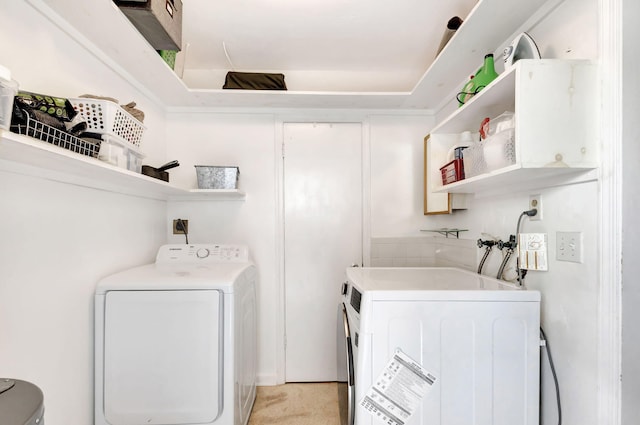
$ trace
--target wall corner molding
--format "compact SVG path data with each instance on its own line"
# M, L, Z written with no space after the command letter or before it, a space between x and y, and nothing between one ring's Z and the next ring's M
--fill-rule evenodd
M622 221L622 134L622 6L623 0L599 0L600 32L599 36L600 52L600 85L601 95L600 114L602 118L601 137L602 154L600 180L600 281L598 299L598 374L597 379L599 391L598 398L598 417L596 422L603 425L621 425L621 354L622 350L621 319L622 253L621 249Z

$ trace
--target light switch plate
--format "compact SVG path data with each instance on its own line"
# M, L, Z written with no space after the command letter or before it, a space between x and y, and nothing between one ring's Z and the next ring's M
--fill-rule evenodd
M582 263L583 261L583 249L582 232L556 232L556 259L559 261L564 261Z

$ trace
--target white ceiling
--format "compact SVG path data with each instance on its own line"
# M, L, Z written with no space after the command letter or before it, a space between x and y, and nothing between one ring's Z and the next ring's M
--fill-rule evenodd
M195 0L183 0L183 45L188 47L183 51L185 67L184 80L191 88L221 88L226 72L231 70L251 72L284 72L289 90L352 91L410 91L420 79L433 60L449 19L454 16L465 18L478 0ZM226 58L224 46L231 62Z

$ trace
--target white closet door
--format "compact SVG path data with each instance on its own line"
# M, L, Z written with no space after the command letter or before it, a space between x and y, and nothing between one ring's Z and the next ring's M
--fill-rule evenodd
M284 128L284 206L286 319L286 355L285 378L287 382L337 381L337 324L340 287L345 278L345 269L352 264L362 264L362 127L360 123L285 123Z

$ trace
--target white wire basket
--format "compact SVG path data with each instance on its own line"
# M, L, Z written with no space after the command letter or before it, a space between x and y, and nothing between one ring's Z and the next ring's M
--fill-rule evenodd
M69 100L78 114L87 122L88 127L87 131L118 137L136 147L140 146L146 127L139 121L117 104L111 101L88 98L69 99Z
M30 117L25 110L26 124L11 125L11 130L16 133L26 135L76 153L87 156L97 158L100 148L100 141L93 142L88 140L82 139L38 121Z

